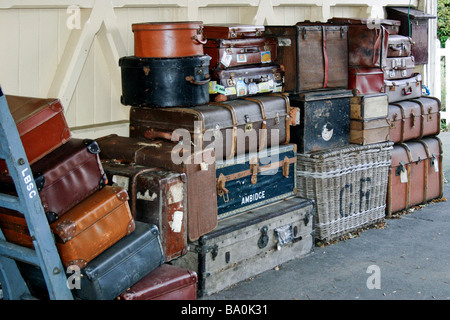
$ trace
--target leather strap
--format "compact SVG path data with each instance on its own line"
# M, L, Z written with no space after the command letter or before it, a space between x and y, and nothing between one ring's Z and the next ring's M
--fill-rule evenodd
M266 95L282 97L285 101L286 109L286 116L285 123L286 121L285 130L285 134L286 138L284 143L282 144L289 144L290 140L290 129L291 113L290 102L289 98L285 94L275 93L270 93Z
M233 126L233 139L231 148L230 153L227 158L228 159L229 159L233 158L236 152L237 136L237 128L238 124L237 121L236 114L232 106L224 103L216 102L210 102L211 105L215 105L223 107L229 110L232 118Z
M258 104L260 108L262 117L262 124L261 128L263 133L260 138L259 147L259 151L263 150L266 143L267 137L266 119L265 108L264 110L264 105L260 100L252 98L244 97L246 98L242 98L245 100L254 102Z
M322 26L322 35L323 47L324 67L324 79L323 88L326 88L328 84L329 70L329 65L327 51L327 39L326 26Z

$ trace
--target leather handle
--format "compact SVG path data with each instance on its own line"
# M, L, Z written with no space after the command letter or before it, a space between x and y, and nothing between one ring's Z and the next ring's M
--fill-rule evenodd
M402 90L402 94L406 96L411 95L412 93L412 87L408 87L408 89L404 88Z
M199 32L199 33L193 36L192 35L192 40L196 42L198 42L198 43L203 45L207 43L207 39L205 35L200 31Z
M204 85L210 82L211 79L209 74L208 73L205 77L205 80L203 80L199 81L195 80L194 76L186 76L185 80L192 84L197 85Z

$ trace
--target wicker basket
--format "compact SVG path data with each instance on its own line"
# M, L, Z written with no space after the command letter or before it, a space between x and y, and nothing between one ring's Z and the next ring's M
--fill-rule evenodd
M315 233L318 240L331 240L366 226L370 226L384 219L385 213L389 169L391 161L392 141L367 145L361 145L351 144L345 147L331 149L316 153L306 154L298 154L297 169L297 186L300 197L316 200L317 215Z

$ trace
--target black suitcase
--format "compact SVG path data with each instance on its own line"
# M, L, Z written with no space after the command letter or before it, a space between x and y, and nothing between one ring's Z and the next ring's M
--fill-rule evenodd
M210 57L206 55L201 55L197 56L193 56L174 58L140 58L133 56L128 56L120 58L119 65L121 69L122 87L121 103L125 105L136 106L161 107L192 106L204 104L209 101L209 83L210 79L209 68Z
M352 90L327 90L325 91L313 91L300 94L297 96L290 96L291 107L298 108L300 115L300 125L291 126L291 142L297 144L299 153L309 153L342 146L349 145L351 100L352 94Z

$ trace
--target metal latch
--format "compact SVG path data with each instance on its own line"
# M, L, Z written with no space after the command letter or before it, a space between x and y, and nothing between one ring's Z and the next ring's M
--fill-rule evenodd
M406 172L405 162L403 161L402 160L399 164L399 165L396 169L396 176L400 176L402 172Z
M197 246L195 249L196 252L202 255L206 255L207 253L211 252L212 258L214 261L218 254L218 249L219 249L217 244L216 244L212 246Z
M267 246L269 238L267 234L268 228L267 226L263 226L260 231L261 231L261 235L259 239L258 238L258 243L257 243L259 248L261 249Z

